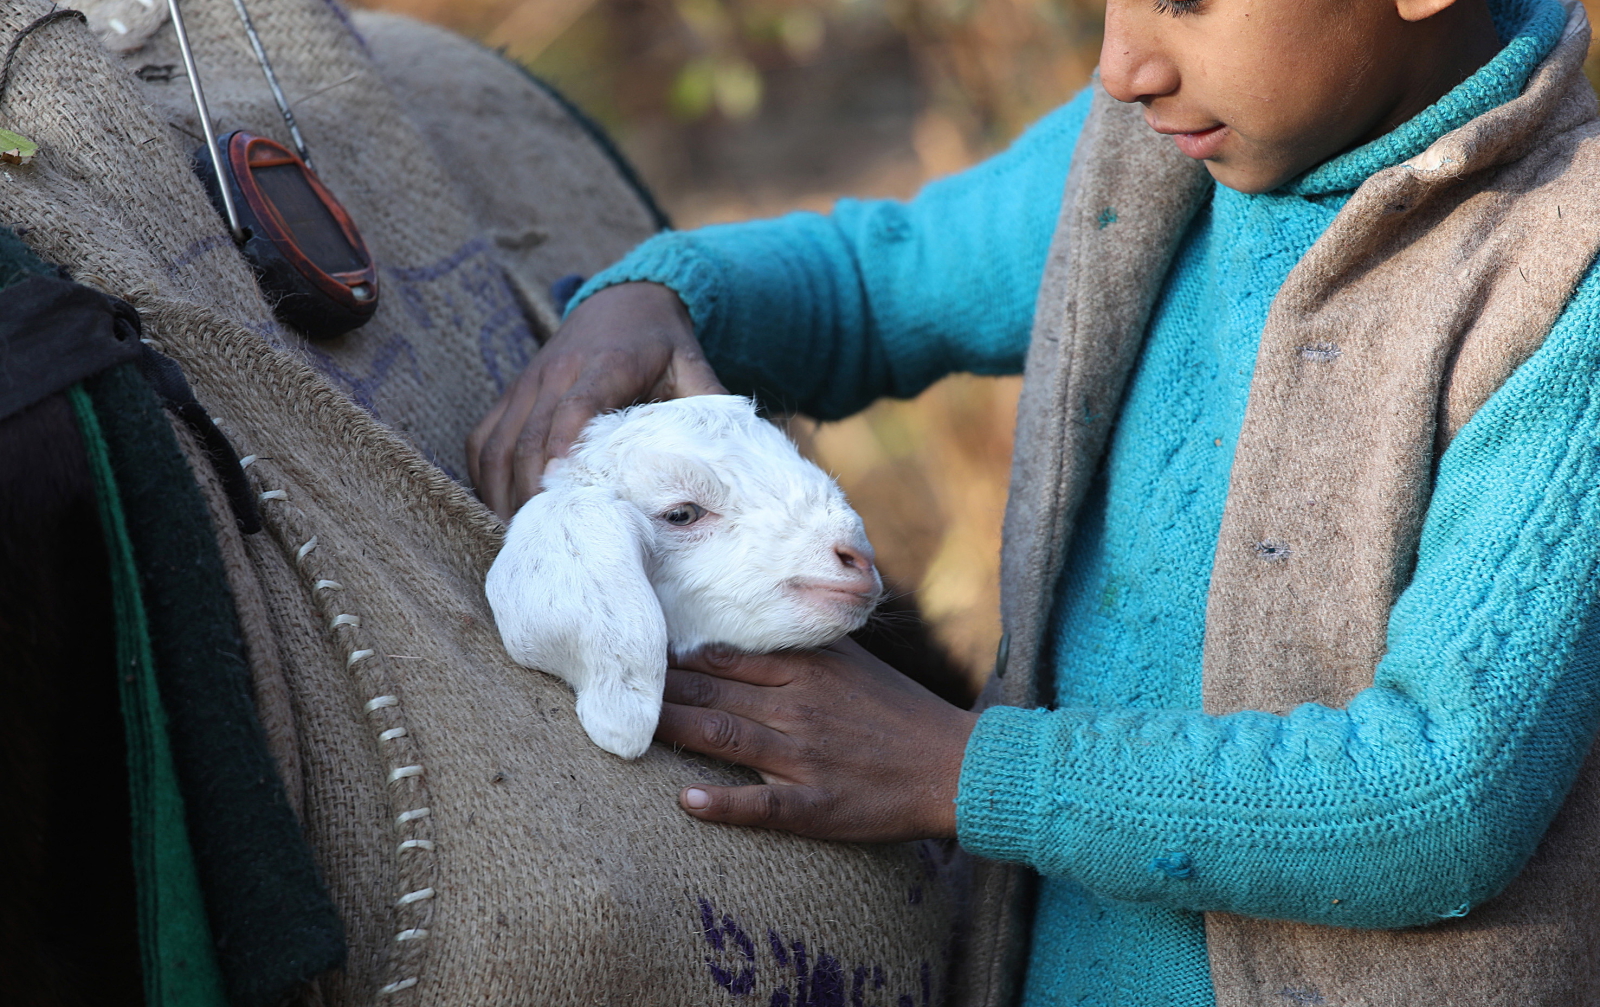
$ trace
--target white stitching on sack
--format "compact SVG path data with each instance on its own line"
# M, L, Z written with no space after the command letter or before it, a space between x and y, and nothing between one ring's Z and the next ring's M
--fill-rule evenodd
M363 646L350 635L362 633L362 616L333 606L333 597L322 592L346 590L341 582L328 576L333 571L312 569L321 565L320 537L306 529L295 535L292 527L306 517L298 508L289 507L272 511L274 536L293 554L294 564L309 581L310 594L327 619L327 631L339 638L346 648L345 668L358 677L356 682L388 686L387 675L373 660L379 656L376 646ZM414 854L435 852L435 842L429 838L409 837L399 842L395 855L413 854L402 859L401 877L412 881L414 889L403 893L394 904L399 911L413 906L414 923L400 930L395 940L401 948L415 948L389 961L389 968L405 977L378 987L377 994L384 997L417 986L421 978L416 973L421 938L428 936L435 890L432 886L414 886L432 872L427 861L415 861ZM396 754L406 756L409 733L405 726L391 726L402 714L399 696L385 690L364 703L363 710L378 730L378 741L399 745ZM395 801L425 797L424 767L415 762L392 767L386 777ZM431 814L431 807L401 804L393 822L396 829L418 829ZM260 501L289 501L285 488L259 492ZM247 455L252 464L260 459ZM289 544L304 539L298 547Z

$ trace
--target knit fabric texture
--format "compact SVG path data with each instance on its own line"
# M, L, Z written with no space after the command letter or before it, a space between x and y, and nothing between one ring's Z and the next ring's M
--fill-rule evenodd
M1592 271L1542 348L1466 427L1443 459L1415 578L1393 613L1390 647L1373 687L1342 711L1308 705L1283 718L1251 713L1216 719L1199 712L1207 591L1233 456L1266 314L1282 281L1363 180L1517 94L1560 34L1565 14L1553 0L1498 3L1493 11L1506 48L1474 76L1404 126L1267 194L1249 196L1219 187L1188 233L1161 296L1105 462L1077 525L1055 606L1055 710L989 710L969 746L958 808L963 845L980 854L1028 863L1045 874L1027 985L1027 1003L1212 1004L1201 910L1223 910L1361 927L1409 926L1462 913L1513 877L1574 776L1600 706L1592 648L1585 633L1594 599L1595 536L1548 529L1590 526L1583 464L1597 419L1589 387L1600 286ZM846 414L881 394L910 395L949 370L1014 371L1026 346L1035 292L1087 96L1079 96L985 166L929 186L912 204L841 202L834 212L657 237L579 293L635 278L665 283L683 296L713 362L730 385L824 417ZM1294 794L1312 795L1324 818L1290 849L1206 843L1214 824L1297 803ZM1383 842L1351 842L1347 810L1404 790L1422 773L1443 781L1426 806L1394 804ZM1466 739L1492 725L1509 741L1492 776L1465 766ZM1172 799L1218 759L1231 765L1232 792ZM1303 885L1264 891L1255 882L1267 860L1302 864Z

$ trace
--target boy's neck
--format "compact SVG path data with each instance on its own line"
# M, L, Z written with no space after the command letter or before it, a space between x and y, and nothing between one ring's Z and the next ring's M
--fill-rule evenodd
M1368 133L1352 144L1352 148L1379 138L1422 112L1494 58L1503 46L1489 12L1487 0L1458 0L1449 7L1423 20L1407 24L1408 48L1412 54L1409 60L1408 87Z

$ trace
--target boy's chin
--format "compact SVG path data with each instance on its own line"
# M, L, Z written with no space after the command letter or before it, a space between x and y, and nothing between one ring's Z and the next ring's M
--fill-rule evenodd
M1258 194L1276 189L1339 153L1340 149L1324 142L1302 143L1264 143L1233 132L1213 155L1203 161L1216 183L1246 194Z
M1203 162L1213 178L1217 183L1245 194L1257 194L1267 192L1284 184L1303 171L1301 166L1264 163L1245 157L1230 157L1223 155Z

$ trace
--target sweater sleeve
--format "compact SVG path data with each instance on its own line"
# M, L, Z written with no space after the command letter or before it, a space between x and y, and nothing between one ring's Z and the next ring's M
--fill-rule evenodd
M966 752L957 804L961 842L976 854L1026 863L1115 899L1351 927L1398 928L1464 914L1505 886L1522 869L1572 784L1600 723L1600 638L1596 621L1600 558L1600 273L1594 266L1544 344L1465 426L1441 460L1412 582L1395 604L1376 680L1343 710L1308 704L1282 716L1250 711L1215 717L1188 710L998 708L985 712Z
M730 389L824 419L849 415L884 394L907 398L954 370L993 375L1020 372L1030 335L1034 306L1076 139L1087 114L1091 93L1086 89L1074 101L1039 121L1002 154L962 173L929 184L911 202L840 200L831 214L794 213L777 219L658 234L583 286L573 304L612 284L645 279L668 286L684 300L710 362Z

